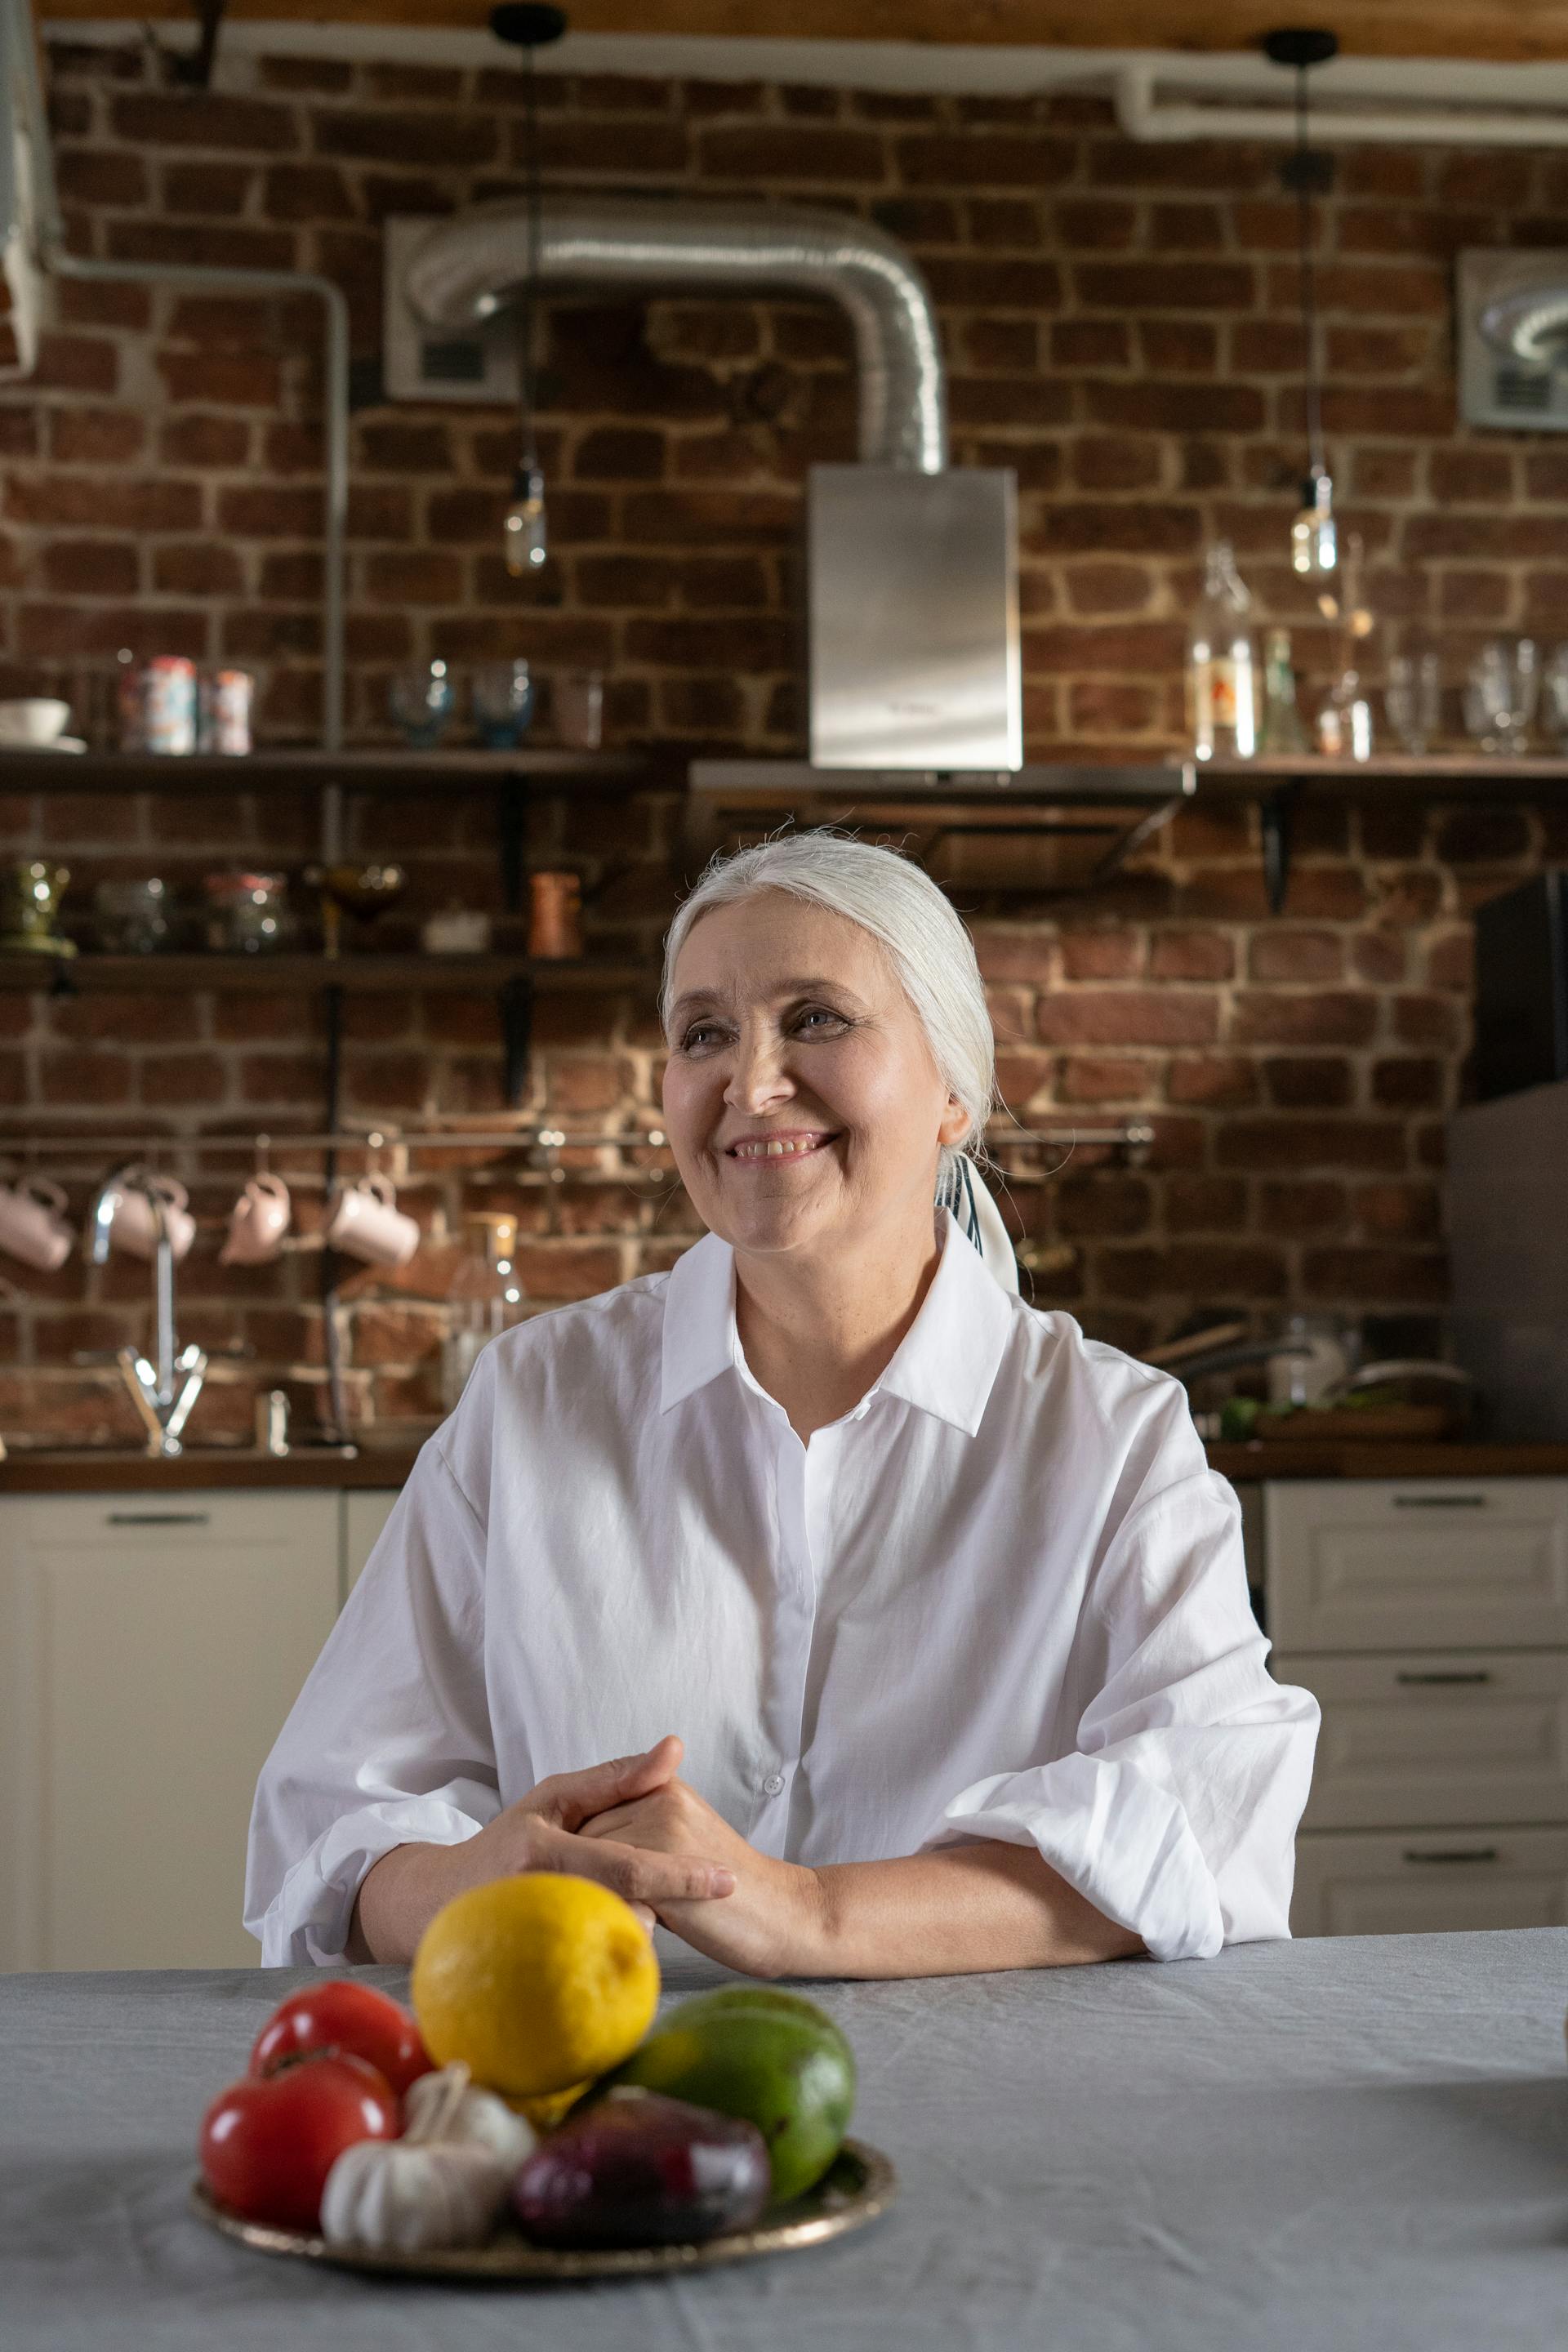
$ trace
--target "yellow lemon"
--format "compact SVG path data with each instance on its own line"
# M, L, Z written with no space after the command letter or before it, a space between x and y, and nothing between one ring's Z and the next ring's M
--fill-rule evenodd
M513 2112L520 2114L540 2136L545 2136L558 2126L590 2085L584 2081L560 2091L529 2098L510 2099L506 2103Z
M620 2063L640 2042L656 2012L660 1976L649 1939L625 1901L607 1888L575 1875L530 1872L468 1890L445 1906L428 1924L415 1955L410 1994L426 2045L437 2066L463 2060L478 2082L514 2099L532 2099L582 2084Z

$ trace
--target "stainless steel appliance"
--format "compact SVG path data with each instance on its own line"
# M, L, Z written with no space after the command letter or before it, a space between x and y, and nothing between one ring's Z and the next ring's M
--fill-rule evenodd
M822 465L810 471L807 509L810 757L817 768L1016 772L1023 761L1015 476L1007 469L963 469L930 475L875 465Z
M1449 1123L1447 1202L1452 1278L1452 1334L1455 1355L1479 1385L1488 1433L1509 1440L1568 1441L1568 1221L1563 1213L1563 1170L1568 1163L1568 1080L1525 1089L1462 1111Z

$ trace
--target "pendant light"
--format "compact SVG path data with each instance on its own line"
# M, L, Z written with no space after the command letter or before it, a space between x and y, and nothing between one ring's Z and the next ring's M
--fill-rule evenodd
M1291 570L1312 587L1319 611L1325 619L1338 619L1341 610L1339 545L1331 479L1326 464L1321 421L1311 205L1313 193L1326 191L1332 182L1331 158L1310 148L1308 79L1310 70L1338 55L1338 37L1327 30L1283 29L1266 36L1262 46L1270 61L1295 71L1296 145L1283 168L1283 181L1297 195L1301 328L1305 358L1305 398L1309 461L1299 509L1290 527Z
M521 419L520 454L502 530L506 568L512 577L522 578L546 562L548 548L545 483L537 451L536 307L540 282L541 193L535 53L560 38L567 27L563 11L537 0L509 0L492 11L489 26L497 37L521 49L524 76L524 121L527 253L517 313L517 341Z

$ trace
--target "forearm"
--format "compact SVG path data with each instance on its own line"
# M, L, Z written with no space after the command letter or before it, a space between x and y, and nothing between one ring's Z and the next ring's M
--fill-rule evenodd
M1031 1847L981 1840L881 1862L820 1866L814 1874L821 1889L814 1965L798 1972L827 1977L899 1978L1074 1965L1131 1956L1143 1949L1139 1936L1105 1918Z
M461 1869L462 1846L409 1843L393 1849L375 1863L362 1882L352 1917L344 1957L351 1962L410 1962L426 1924L464 1883Z

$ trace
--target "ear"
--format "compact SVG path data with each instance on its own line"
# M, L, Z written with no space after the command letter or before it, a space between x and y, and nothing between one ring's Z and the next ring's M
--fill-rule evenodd
M950 1094L938 1132L939 1141L944 1149L956 1149L970 1132L971 1121L967 1111L955 1096Z

